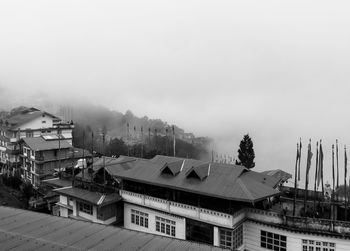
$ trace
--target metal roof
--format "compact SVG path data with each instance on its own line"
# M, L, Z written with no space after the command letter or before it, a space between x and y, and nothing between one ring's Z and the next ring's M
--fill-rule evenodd
M273 177L277 178L278 180L282 180L284 182L293 177L292 176L291 174L279 169L275 169L277 170L270 170L262 172L262 173L270 176Z
M60 121L61 119L49 113L44 111L40 111L39 109L33 108L29 108L15 114L6 119L12 128L17 127L26 123L32 120L42 116L45 115L45 116L49 116L55 119Z
M51 178L53 179L48 179L40 181L43 182L45 184L49 185L55 188L59 188L72 186L72 182L73 181L64 179L56 178Z
M225 250L218 247L165 237L120 228L55 216L29 211L0 206L0 244L1 250L45 250L138 250L142 251L155 250L206 250L210 251Z
M37 151L52 150L61 148L62 149L73 148L73 146L66 140L60 139L62 140L45 140L43 137L39 136L41 137L26 138L22 138L22 139L28 147L30 147L32 150Z
M272 188L275 186L274 178L249 170L242 166L229 164L217 163L210 163L210 171L208 162L196 160L162 156L157 156L150 160L141 160L132 162L132 168L125 170L119 170L114 174L110 174L123 179L135 181L142 183L149 184L171 188L225 199L239 201L252 202L256 202L265 198L278 194L280 192ZM178 162L180 160L184 161L181 171L176 176L162 173L162 169L166 163ZM200 179L189 178L187 174L192 169L198 169L197 175L200 174ZM206 168L195 168L204 166ZM113 164L109 168L113 169ZM205 177L201 176L208 175Z
M107 194L96 192L91 191L74 187L65 187L63 188L59 188L52 191L54 191L59 194L76 198L85 201L89 202L95 205L101 206L113 203L121 200L121 196L117 193Z

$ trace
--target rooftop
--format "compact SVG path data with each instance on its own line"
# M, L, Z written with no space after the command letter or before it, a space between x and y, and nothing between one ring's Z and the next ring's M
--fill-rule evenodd
M72 148L72 145L66 140L47 140L40 136L41 137L25 138L21 139L33 150L35 151L52 150L62 148L60 149Z
M277 178L279 180L283 181L283 182L287 181L287 180L292 178L292 175L282 170L278 169L274 170L270 170L262 172L262 174L264 174Z
M32 107L32 108L25 109L14 114L8 118L4 120L3 119L3 123L6 123L7 120L8 124L8 127L12 128L14 127L18 127L34 119L43 116L41 115L49 116L53 118L57 121L60 121L61 119L51 114L44 111L40 111L39 109L35 108Z
M55 188L59 188L72 186L72 181L70 180L63 179L57 178L54 178L50 179L42 180L43 183L53 187Z
M122 199L118 193L107 194L96 192L94 192L87 190L74 187L62 187L64 188L59 188L52 191L54 191L59 194L76 198L99 206L107 205L118 201Z
M256 202L279 193L274 187L279 181L275 178L247 169L243 166L219 163L210 163L197 160L163 156L159 155L150 160L140 159L136 161L130 161L123 164L117 163L109 166L106 170L113 176L128 180L186 191L199 194L231 200L249 202ZM121 168L122 165L128 165L129 168ZM179 171L179 162L182 162L181 166Z
M11 249L18 250L118 250L181 250L189 250L208 251L225 250L218 247L165 237L120 228L82 221L54 216L25 210L5 207L0 206L0 243L2 251Z

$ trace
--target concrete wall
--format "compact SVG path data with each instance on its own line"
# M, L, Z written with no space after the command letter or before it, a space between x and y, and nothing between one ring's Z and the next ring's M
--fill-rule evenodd
M185 218L176 216L149 209L126 203L124 203L124 227L128 229L155 234L160 235L171 237L171 236L161 233L156 231L156 224L155 217L157 216L177 222L176 223L175 239L176 238L186 240L186 222ZM148 214L148 228L147 228L131 223L131 209L132 209L143 212Z
M20 126L21 129L33 129L44 128L48 128L53 127L53 120L51 116L45 115L45 117L42 117L42 116L32 120L32 121L26 123Z

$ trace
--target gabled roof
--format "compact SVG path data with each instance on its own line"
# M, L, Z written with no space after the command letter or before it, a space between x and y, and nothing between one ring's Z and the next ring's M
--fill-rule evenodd
M61 119L49 113L44 111L39 111L41 110L32 107L19 112L14 114L3 121L4 122L8 121L10 128L19 127L24 124L32 120L42 116L45 115L45 116L49 116L56 120L56 121L60 121Z
M209 163L197 160L177 158L164 156L157 156L150 160L138 160L129 164L133 166L127 170L120 170L114 175L119 178L138 182L148 184L196 193L209 196L238 201L255 202L280 193L276 190L271 185L263 180L265 176L253 171L248 170L242 166L220 163ZM173 163L173 162L183 161L182 171L175 176L169 175L162 175L161 171L164 167L165 163ZM187 178L187 175L195 168L198 179ZM209 165L210 164L210 171L208 176Z
M25 142L25 144L33 150L36 151L52 150L61 148L62 149L72 148L72 145L66 140L56 140L45 140L43 137L39 136L41 137L26 138L22 138L23 142Z
M274 170L270 170L262 172L262 174L265 174L271 177L273 177L279 180L279 181L283 181L284 182L293 177L292 176L292 175L282 170L278 169Z
M169 173L173 175L174 176L178 174L181 170L182 165L183 166L184 161L180 161L182 160L178 161L177 161L169 163L165 163L163 167L161 169L161 173Z
M118 193L105 194L97 192L94 192L87 190L74 187L66 187L52 190L59 194L71 197L88 202L94 205L101 206L107 205L118 201L122 199Z
M210 167L210 163L204 163L206 164L197 165L199 166L194 166L187 172L186 177L188 178L193 177L197 177L202 181L209 175Z

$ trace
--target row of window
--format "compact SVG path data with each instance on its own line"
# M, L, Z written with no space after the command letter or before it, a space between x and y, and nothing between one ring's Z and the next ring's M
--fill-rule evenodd
M232 249L238 249L242 244L243 246L243 225L240 225L240 226L233 230L225 229L220 229L219 234L220 232L220 247Z
M286 236L273 233L261 230L261 238L260 243L261 241L261 247L272 250L277 251L286 251L287 249L287 238Z
M147 228L148 228L148 214L135 210L132 209L131 212L131 223Z
M175 237L176 233L176 222L168 219L156 216L155 219L155 223L156 231L167 235ZM132 209L131 212L131 223L147 228L149 227L149 215L146 213L136 210Z
M161 217L156 216L156 231L159 232L175 237L175 230L176 222L171 220L166 219Z
M29 156L27 157L34 156L35 155L35 151L33 150L31 150L27 148L23 148L23 154Z
M332 242L317 241L304 239L302 241L302 250L305 251L335 251L336 249L336 244Z
M81 202L77 203L79 204L79 211L80 211L87 214L93 215L93 207L92 205Z

